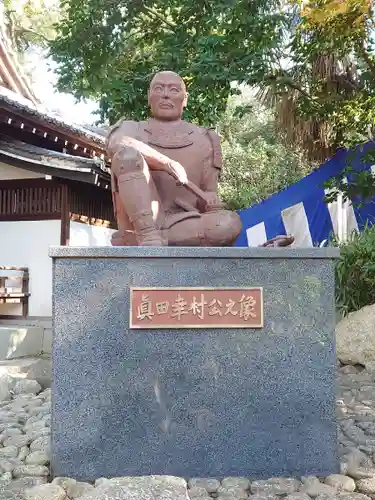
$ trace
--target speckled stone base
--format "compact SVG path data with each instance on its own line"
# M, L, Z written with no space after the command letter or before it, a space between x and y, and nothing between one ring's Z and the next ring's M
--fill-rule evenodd
M185 477L242 476L259 479L275 476L327 475L339 471L335 413L334 283L333 260L339 253L332 249L170 248L64 248L50 249L53 260L53 301L54 305L52 429L52 467L54 475L90 480L100 477L158 474L167 474ZM264 328L255 330L236 329L166 330L129 330L129 286L230 287L262 286L264 290Z

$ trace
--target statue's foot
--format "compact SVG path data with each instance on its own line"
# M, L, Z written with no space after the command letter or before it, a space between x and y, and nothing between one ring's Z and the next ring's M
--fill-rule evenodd
M139 246L146 246L157 247L166 246L166 243L159 231L151 231L149 232L137 235L138 243Z
M111 241L112 246L137 246L137 240L134 231L126 230L124 231L117 231L112 234Z

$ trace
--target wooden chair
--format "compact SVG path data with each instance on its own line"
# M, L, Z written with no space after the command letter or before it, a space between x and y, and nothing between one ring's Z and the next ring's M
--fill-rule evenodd
M19 316L15 315L6 315L1 313L1 307L0 310L0 317L27 317L28 313L28 306L30 294L29 291L29 275L28 268L24 268L0 266L0 304L9 303L13 304L18 303L22 303L22 315Z

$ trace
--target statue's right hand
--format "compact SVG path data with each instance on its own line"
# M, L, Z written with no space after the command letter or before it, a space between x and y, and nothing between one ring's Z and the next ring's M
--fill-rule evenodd
M180 184L184 185L188 183L188 181L187 174L185 169L179 162L172 160L168 163L167 170Z

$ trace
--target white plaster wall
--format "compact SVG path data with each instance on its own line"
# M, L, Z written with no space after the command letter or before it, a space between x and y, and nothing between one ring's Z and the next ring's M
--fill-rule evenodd
M37 178L44 178L44 174L37 173L29 171L16 167L0 162L0 180L24 179Z
M109 228L98 226L90 225L82 223L71 221L70 224L70 239L69 246L77 246L81 247L94 246L111 246L111 235L116 231Z
M59 220L49 221L28 221L0 222L0 266L29 267L29 290L31 294L29 301L29 316L52 316L52 260L48 255L49 245L60 245L60 236L61 224ZM20 309L19 305L6 305L0 304L0 319L2 314L17 314Z

